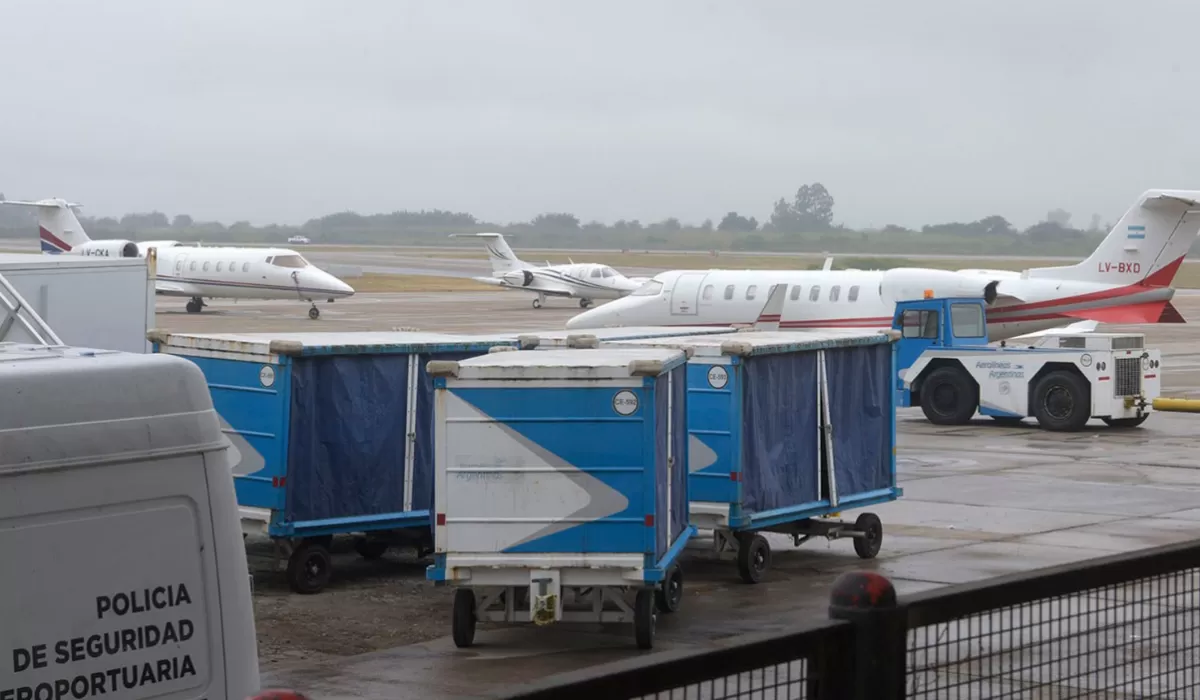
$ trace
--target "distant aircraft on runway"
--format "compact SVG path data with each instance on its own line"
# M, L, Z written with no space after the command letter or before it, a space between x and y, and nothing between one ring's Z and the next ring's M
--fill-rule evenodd
M473 234L451 234L451 237L476 237L485 239L493 273L493 277L476 277L472 279L504 288L529 292L537 295L531 306L541 309L547 296L570 298L578 298L580 307L586 309L597 299L617 299L629 294L646 282L648 278L628 278L607 265L595 263L575 263L537 267L521 261L512 250L501 233L477 233Z
M938 297L983 297L989 305L986 322L967 313L951 320L956 326L973 324L992 341L1025 336L1071 324L1078 330L1081 321L1123 324L1185 323L1171 302L1175 290L1171 285L1200 228L1200 191L1151 190L1144 192L1088 258L1077 265L1028 269L1022 272L978 269L949 270L905 268L877 271L844 270L792 271L677 270L660 273L631 295L577 315L565 324L571 330L617 326L725 326L752 323L759 314L768 289L776 283L788 283L790 291L781 314L780 329L863 328L889 328L897 301L922 298L927 292Z
M134 241L116 239L94 240L89 238L72 210L80 205L56 198L36 201L0 201L5 204L37 208L42 253L111 257L145 257L150 249L156 249L157 262L156 291L158 295L189 298L186 308L189 313L199 313L205 305L203 299L218 298L247 299L291 299L310 302L309 318L315 319L320 316L314 300L348 297L354 294L354 289L336 277L312 265L295 251L282 248L226 247L203 247L184 244L176 240Z

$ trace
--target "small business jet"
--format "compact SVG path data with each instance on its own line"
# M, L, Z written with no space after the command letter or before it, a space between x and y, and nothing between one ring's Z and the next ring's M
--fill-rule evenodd
M1070 324L1071 330L1084 330L1078 325L1099 323L1140 324L1186 322L1171 303L1175 291L1171 285L1200 228L1200 191L1152 190L1144 192L1087 259L1076 265L1027 269L1022 272L980 269L948 270L911 268L871 271L826 269L813 271L759 270L674 270L658 274L631 295L574 316L565 325L570 330L618 326L729 326L755 323L771 286L786 283L789 291L780 315L780 329L890 328L896 302L925 297L982 296L989 305L985 329L990 342L1038 334Z
M580 307L586 309L597 299L618 299L634 291L648 280L644 278L628 278L607 265L595 263L575 263L535 267L520 260L500 233L478 233L474 234L451 234L451 237L476 237L485 239L493 274L491 277L473 277L478 281L508 289L530 292L537 295L532 304L534 309L543 307L547 296L570 298L578 298Z
M189 298L185 309L190 313L199 313L205 305L204 299L217 298L246 299L295 299L310 302L309 318L316 319L320 316L315 299L333 300L354 295L354 289L334 276L314 266L293 250L281 248L223 247L203 247L184 244L176 240L134 241L116 239L91 240L72 210L80 206L55 198L36 201L4 201L0 203L21 206L35 207L38 213L39 235L43 253L109 257L146 257L151 248L156 250L156 293L163 296Z

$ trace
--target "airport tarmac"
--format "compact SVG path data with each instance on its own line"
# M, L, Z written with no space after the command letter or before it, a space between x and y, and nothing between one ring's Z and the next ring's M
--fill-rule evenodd
M868 568L889 575L901 594L1193 538L1200 532L1200 460L1196 459L1198 415L1159 413L1137 430L1113 430L1099 424L1075 435L1051 434L1030 426L1006 427L982 419L962 428L937 428L924 421L917 410L903 410L899 422L898 468L905 498L873 509L883 520L885 536L878 559L858 560L848 541L814 541L794 549L786 538L771 536L775 556L765 582L755 586L740 583L733 562L715 562L700 550L684 559L686 599L678 614L660 617L655 652L638 652L629 627L480 628L475 647L459 651L449 639L451 592L424 582L423 564L407 554L390 554L379 562L359 561L348 550L339 555L334 582L315 597L290 594L279 573L256 568L256 619L265 686L300 688L312 698L490 698L545 676L646 653L733 644L740 635L779 631L825 616L829 584L843 571ZM223 332L327 330L385 330L402 326L425 330L485 332L560 328L579 306L552 299L543 310L530 309L528 295L504 292L363 295L321 306L321 319L309 321L304 303L215 301L201 314L185 314L180 300L159 300L158 326L176 331ZM1182 324L1139 327L1150 345L1162 349L1165 395L1200 396L1200 328ZM1200 295L1180 293L1174 302L1186 319L1200 324Z

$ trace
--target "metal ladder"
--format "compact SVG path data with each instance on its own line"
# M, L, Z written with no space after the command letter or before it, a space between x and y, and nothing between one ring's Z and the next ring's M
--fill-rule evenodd
M61 346L65 345L53 330L1 273L0 275L0 342L10 342L9 335L17 324L26 331L34 343L46 346Z

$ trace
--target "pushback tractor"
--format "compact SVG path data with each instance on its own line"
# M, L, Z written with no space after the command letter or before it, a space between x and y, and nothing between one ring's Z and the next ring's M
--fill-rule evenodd
M1146 348L1142 333L1047 333L1030 346L988 345L984 300L976 298L939 298L898 302L893 327L900 332L895 383L898 407L920 406L927 419L938 425L963 425L979 413L1002 423L1016 424L1032 416L1042 428L1057 431L1078 431L1094 418L1119 429L1139 426L1147 419L1160 389L1160 351Z

